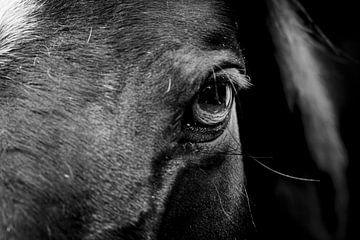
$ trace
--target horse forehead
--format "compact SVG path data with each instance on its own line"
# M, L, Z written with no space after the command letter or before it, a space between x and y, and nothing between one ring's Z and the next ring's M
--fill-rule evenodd
M69 19L86 21L83 27L77 26L77 35L84 38L84 42L91 44L97 41L98 45L105 48L109 43L101 42L109 36L115 36L115 40L110 40L110 49L116 49L121 52L119 58L131 61L122 61L121 65L139 65L141 59L151 55L146 53L170 51L189 46L204 50L211 50L236 49L237 45L233 29L225 27L231 25L225 5L222 1L212 0L207 1L203 0L176 1L166 0L149 1L141 0L132 2L118 1L104 1L104 7L99 3L86 0L79 2L68 0L62 2L70 7L49 16L47 12L55 9L48 6L55 2L45 2L38 0L0 0L0 64L11 60L11 52L19 45L26 42L30 42L36 38L43 39L42 35L38 31L49 33L60 30L60 23L67 24ZM205 54L201 54L191 61L185 61L185 66L189 69L189 63L203 62ZM115 14L116 23L109 23L109 17L100 14L105 12ZM179 62L192 54L176 54L175 62ZM73 34L64 32L60 35L50 35L54 38L61 38L66 34ZM48 29L44 21L50 20L54 21ZM89 11L81 10L84 6L88 6ZM67 42L60 40L56 43L67 44ZM99 21L98 17L106 19L106 21ZM123 66L124 72L129 66ZM31 44L25 48L32 48ZM111 11L107 8L117 9ZM182 53L185 51L178 51L176 53ZM91 18L91 14L97 15ZM102 33L105 37L99 37ZM76 18L75 13L80 15ZM192 64L198 67L199 64ZM105 26L97 25L101 23ZM93 55L99 53L95 51ZM127 20L131 21L129 25Z
M217 42L228 42L230 38L232 41L234 36L234 22L231 18L230 10L223 1L201 1L187 1L185 5L182 1L164 1L166 2L165 6L160 7L155 4L149 8L147 14L149 18L145 19L145 21L150 20L149 23L157 25L160 35L165 36L170 35L171 37L181 39L181 41L188 40L192 41L193 44L205 44ZM215 42L214 39L218 39Z
M92 13L97 14L102 13L95 18L112 19L105 15L110 12L115 13L114 19L118 19L118 31L122 32L125 28L128 33L140 31L152 36L154 40L154 45L159 45L159 40L176 42L201 46L207 43L221 43L233 38L233 33L228 27L231 23L228 18L229 14L223 2L214 0L208 1L201 0L195 1L187 1L185 4L181 1L161 0L149 2L142 0L129 3L121 2L104 2L103 7L101 4L90 1L81 1L81 4L74 1L64 1L64 4L71 6L78 10L67 13L51 14L56 17L65 14L65 18L78 19L82 17L74 15L86 15L87 22L81 25L95 24L93 16L87 16ZM5 56L19 44L35 37L36 30L36 26L42 22L41 17L48 11L53 11L53 8L47 8L51 3L38 0L0 0L0 61L1 62L5 61L1 56ZM76 8L89 8L88 12ZM126 22L123 18L129 18L130 24ZM117 9L112 12L109 8ZM126 24L121 27L121 23ZM65 9L61 11L69 11Z

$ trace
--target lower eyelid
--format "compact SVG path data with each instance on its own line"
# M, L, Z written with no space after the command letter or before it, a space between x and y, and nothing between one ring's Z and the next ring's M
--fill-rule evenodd
M182 124L182 131L183 139L184 141L201 143L202 142L208 142L212 141L222 135L222 134L227 127L231 117L229 113L225 119L221 122L215 125L210 126L208 125L204 125L200 123L188 123Z
M222 112L214 114L211 114L203 110L197 105L193 107L193 114L195 119L200 122L207 125L213 125L223 121L225 119L229 112L229 109L227 109Z

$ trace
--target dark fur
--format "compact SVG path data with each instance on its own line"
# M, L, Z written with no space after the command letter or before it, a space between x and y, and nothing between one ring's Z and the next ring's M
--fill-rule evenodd
M18 46L9 62L1 68L2 87L1 92L2 143L1 148L1 200L2 204L1 239L113 239L170 238L226 238L235 233L245 216L238 216L243 205L241 187L244 175L230 174L237 169L241 173L241 162L232 157L218 159L215 167L203 171L192 151L200 147L178 143L177 126L172 127L174 116L186 106L201 82L213 68L212 64L201 62L207 58L205 51L215 50L214 57L227 57L220 49L237 49L233 28L221 3L195 1L186 5L169 1L169 8L164 6L165 2L129 1L45 1L40 10L34 14L39 23L29 38ZM225 141L217 147L223 151L235 143ZM228 211L232 218L227 219L223 212ZM167 94L168 80L173 83ZM233 182L233 187L228 187L226 182Z
M281 34L279 28L270 33L266 21L268 6L262 2L257 8L256 20L251 30L251 12L242 15L241 11L254 10L255 6L249 3L241 5L227 1L144 1L47 0L33 13L37 26L7 54L0 58L0 239L26 240L31 239L242 239L247 237L253 226L245 184L245 179L237 121L234 115L224 136L209 143L197 144L182 141L182 118L201 85L214 69L238 67L241 72L245 69L241 48L251 52L251 37L264 37L264 56L271 56L268 69L274 66L276 75L280 80L280 71L273 56L275 46L271 39ZM249 72L253 72L251 61L248 57ZM281 14L277 9L272 14Z

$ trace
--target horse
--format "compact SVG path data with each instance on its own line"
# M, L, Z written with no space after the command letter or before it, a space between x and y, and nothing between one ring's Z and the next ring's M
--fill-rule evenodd
M0 239L8 240L47 239L99 240L226 239L258 239L268 223L277 218L276 204L287 204L292 216L299 217L297 210L305 209L309 214L301 220L310 224L291 229L304 230L305 234L295 237L311 239L343 239L345 235L348 194L345 173L349 157L339 129L337 106L332 100L332 77L327 66L332 66L328 56L336 50L311 20L302 6L296 1L257 1L197 0L179 1L173 0L137 1L123 0L0 0ZM282 156L274 156L282 165L290 158L295 160L308 159L303 171L285 174L261 160L261 156L276 147L276 143L286 144ZM323 213L316 191L319 183L310 174L325 173L331 188L329 208L335 223L329 227L322 220ZM259 200L270 197L274 189L291 195L282 202L273 199L273 212ZM264 178L278 188L263 189L260 179L269 169L283 180ZM264 129L278 129L270 139ZM299 192L292 180L304 187Z

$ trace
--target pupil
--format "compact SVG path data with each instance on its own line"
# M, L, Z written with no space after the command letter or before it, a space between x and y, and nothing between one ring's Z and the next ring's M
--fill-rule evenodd
M215 84L209 85L203 89L203 90L199 96L198 102L199 104L214 105L221 105L225 103L226 95L226 86L222 84L217 84L213 83Z

